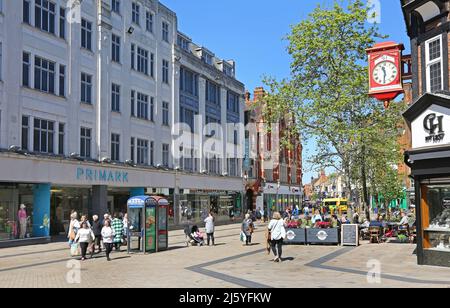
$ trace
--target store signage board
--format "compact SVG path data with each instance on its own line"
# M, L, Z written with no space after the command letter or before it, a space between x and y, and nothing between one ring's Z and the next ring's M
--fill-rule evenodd
M412 149L435 146L450 145L450 109L437 105L432 105L411 123L412 134Z
M344 246L359 246L359 226L356 224L344 224L342 225L341 236L341 245Z

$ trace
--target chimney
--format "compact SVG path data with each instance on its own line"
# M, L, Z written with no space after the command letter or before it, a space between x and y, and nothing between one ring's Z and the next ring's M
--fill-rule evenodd
M244 96L245 96L245 101L248 102L250 101L251 95L249 91L247 89Z
M265 94L264 88L262 87L257 87L256 89L255 87L254 94L254 100L257 101L261 99Z

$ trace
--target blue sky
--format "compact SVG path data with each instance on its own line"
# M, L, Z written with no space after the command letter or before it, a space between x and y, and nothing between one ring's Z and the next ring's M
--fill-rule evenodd
M279 0L275 1L263 0L163 0L161 2L177 13L179 30L191 37L196 44L204 46L221 58L235 60L237 77L251 93L255 87L262 85L262 77L266 75L275 77L279 79L289 76L290 68L290 58L286 51L287 42L282 39L290 32L290 26L295 24L306 18L311 11L318 5L326 6L332 4L334 0ZM406 48L405 53L409 53L409 40L407 36L400 4L400 0L380 0L381 8L381 20L380 27L381 33L389 35L388 40L404 43ZM315 150L313 142L304 144L305 149L303 154L305 158ZM305 170L304 183L309 183L311 176L317 173ZM311 166L305 166L308 170Z

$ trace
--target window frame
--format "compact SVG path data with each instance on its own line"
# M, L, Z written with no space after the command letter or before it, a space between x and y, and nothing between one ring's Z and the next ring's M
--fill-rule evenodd
M426 90L431 93L431 80L430 75L431 71L430 70L432 65L433 65L440 62L441 76L441 87L440 91L444 89L444 76L443 45L443 41L442 34L439 35L434 37L430 39L425 42L425 56L426 78ZM430 44L438 40L439 40L440 48L440 57L432 60L429 60L430 52L429 47L430 49Z

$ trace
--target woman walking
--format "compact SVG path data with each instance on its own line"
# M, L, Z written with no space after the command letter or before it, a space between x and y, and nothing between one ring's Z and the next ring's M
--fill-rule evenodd
M245 218L242 223L242 227L241 229L243 233L244 233L246 237L246 241L245 245L251 245L251 238L253 231L254 227L253 222L249 213L248 212L245 216Z
M123 237L123 222L120 218L118 213L114 213L114 218L112 221L111 226L114 231L115 235L114 240L114 244L116 251L120 251L120 247L122 243Z
M215 244L214 233L214 217L212 211L210 211L208 217L204 220L205 224L205 227L207 235L207 244L209 247L210 243L210 240L212 240L212 246L216 245Z
M283 239L286 237L285 222L282 218L279 212L274 212L273 219L269 222L268 229L271 235L271 244L273 253L275 257L272 261L278 262L282 262L282 251Z
M109 257L112 250L114 237L115 235L114 230L111 228L111 224L109 220L105 220L104 226L102 229L101 233L106 252L107 261L111 261L110 257Z
M101 243L101 236L102 226L97 215L93 215L93 219L92 230L95 237L95 240L93 248L92 246L94 253L95 251L95 246L98 246L98 250L99 254L102 250Z
M69 225L68 236L69 242L69 246L71 246L74 242L76 235L80 227L80 224L77 218L78 216L77 212L74 211L70 216L71 220Z
M89 245L95 238L95 237L92 231L89 227L86 221L82 222L80 230L79 229L75 238L75 242L79 242L81 249L81 261L87 260L86 259L86 255L87 249Z

